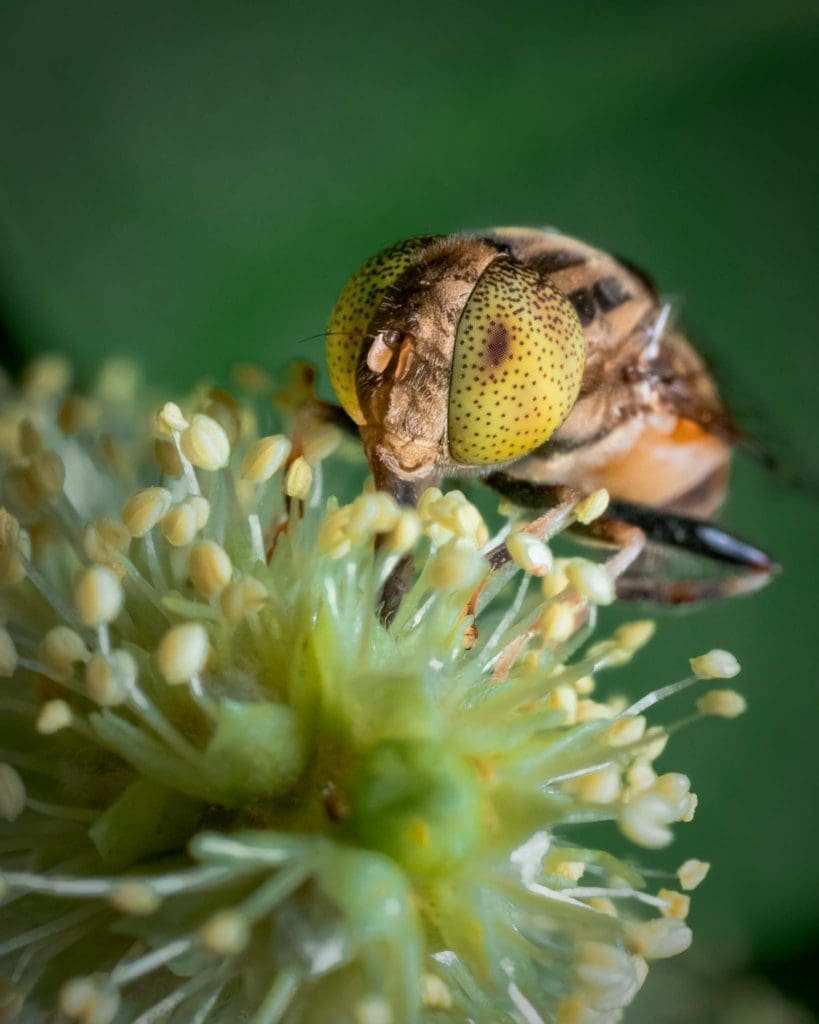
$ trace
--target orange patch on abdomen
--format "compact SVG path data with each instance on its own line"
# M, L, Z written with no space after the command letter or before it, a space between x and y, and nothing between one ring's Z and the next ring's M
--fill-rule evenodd
M605 487L613 498L658 507L674 506L675 500L691 491L721 469L726 471L732 450L726 442L706 432L691 420L678 419L670 433L646 426L628 451L588 471L583 482L585 487ZM707 516L720 504L722 497L721 488L716 488L703 507L702 514Z

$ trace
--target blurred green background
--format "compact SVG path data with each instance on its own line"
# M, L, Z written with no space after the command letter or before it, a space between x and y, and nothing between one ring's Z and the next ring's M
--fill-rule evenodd
M717 0L713 3L601 2L349 4L77 0L5 0L0 7L0 313L6 366L45 348L66 351L85 372L111 351L134 355L157 381L180 389L205 373L222 376L238 358L279 368L295 355L322 362L321 332L342 281L373 251L404 236L500 224L550 224L636 260L674 297L741 414L792 463L817 472L815 387L819 374L819 5L816 0ZM627 678L635 690L679 677L689 655L719 644L739 654L751 711L738 723L708 722L679 736L665 764L689 771L702 798L699 813L664 859L673 865L694 854L715 862L693 910L697 946L686 975L654 980L642 1013L652 1020L711 1020L695 999L710 950L721 949L727 978L744 971L765 975L789 997L815 1005L813 948L819 932L814 870L819 836L815 654L805 634L819 599L816 502L742 462L725 520L777 554L786 571L764 594L694 614L662 614L661 635ZM801 1020L787 1009L764 1020ZM751 1012L713 1019L753 1021Z

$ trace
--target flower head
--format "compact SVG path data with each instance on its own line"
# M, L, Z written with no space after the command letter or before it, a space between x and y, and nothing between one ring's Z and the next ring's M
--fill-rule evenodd
M665 887L653 894L637 866L584 843L585 824L607 820L642 848L664 847L697 806L686 776L652 768L669 735L646 716L656 703L702 678L734 674L706 667L633 703L597 694L598 674L629 659L652 635L650 623L636 622L590 645L598 607L614 600L614 578L623 564L554 560L548 543L557 527L601 513L607 499L602 493L559 518L506 522L492 539L484 519L460 491L429 490L412 510L369 488L342 504L322 491L351 464L306 386L290 404L286 434L273 431L266 376L241 372L252 393L241 402L219 388L153 409L123 365L106 368L92 395L70 394L68 367L53 359L33 367L22 390L7 389L0 406L0 677L0 858L5 896L0 946L4 1019L47 1020L56 1012L84 1024L248 1021L371 1024L615 1021L643 983L648 959L676 955L690 943L687 896ZM388 627L378 617L384 583L408 560L414 569L406 594ZM702 700L702 714L738 714L739 697L718 690ZM706 868L690 861L680 869L680 885L691 890Z

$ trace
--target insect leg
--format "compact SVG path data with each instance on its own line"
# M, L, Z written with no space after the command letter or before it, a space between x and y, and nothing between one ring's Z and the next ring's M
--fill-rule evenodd
M639 529L650 546L669 551L682 551L734 570L720 576L680 579L674 579L661 572L640 571L638 566L617 579L617 594L622 600L651 602L666 605L691 604L730 597L754 591L768 583L778 567L763 551L707 521L625 502L613 501L604 516L587 526L573 526L572 531L594 541L621 546L624 529Z
M612 501L603 517L586 526L574 523L571 532L584 539L617 548L618 552L608 563L609 570L617 577L617 593L622 600L651 602L667 605L689 604L729 597L756 590L768 583L778 567L766 553L710 522L626 502ZM625 572L646 545L668 551L682 551L737 570L721 576L692 579L673 579L662 573L640 571L639 564ZM485 483L521 507L533 509L553 508L573 495L579 497L579 493L570 488L521 480L500 472L487 476ZM499 549L489 557L500 566L509 556L505 549Z
M547 510L525 529L535 535L548 538L567 526L573 530L578 526L573 521L574 509L584 496L582 492L571 487L526 481L499 472L490 475L486 481L492 488L520 506L533 509ZM618 551L606 564L611 574L618 578L639 557L646 545L646 535L640 527L627 522L613 519L600 520L594 524L598 529L595 539L602 543L616 547ZM511 559L504 544L489 553L488 557L493 569L498 569ZM599 524L605 522L604 531L600 531Z

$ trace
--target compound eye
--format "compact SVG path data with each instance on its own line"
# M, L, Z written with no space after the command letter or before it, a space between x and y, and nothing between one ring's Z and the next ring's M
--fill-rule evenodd
M448 408L448 441L451 458L464 465L490 465L521 457L541 446L564 421L577 399L584 368L585 346L580 320L569 300L531 268L500 256L482 273L460 317L455 343Z
M327 339L327 362L332 386L341 404L350 417L360 425L365 422L356 391L356 371L362 347L371 321L387 291L411 264L418 253L433 240L431 236L408 239L383 250L366 262L346 284L338 298L329 323Z

